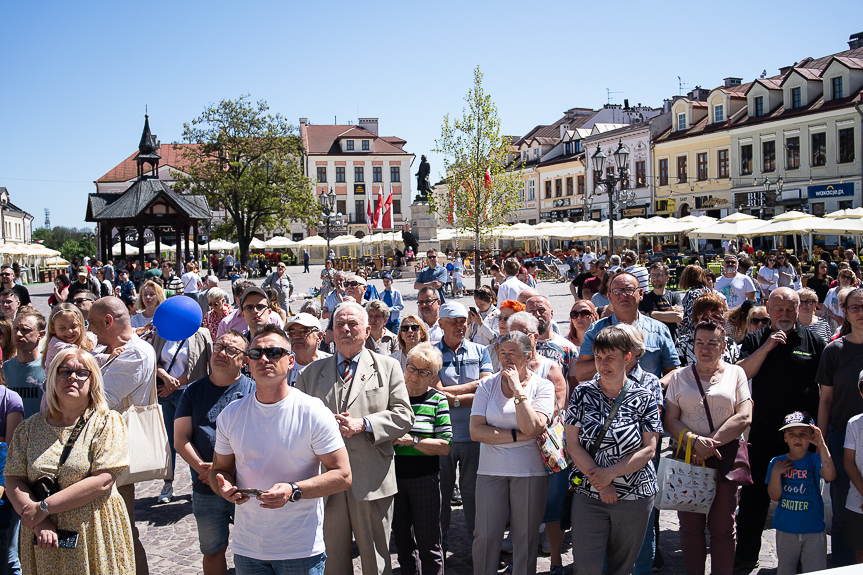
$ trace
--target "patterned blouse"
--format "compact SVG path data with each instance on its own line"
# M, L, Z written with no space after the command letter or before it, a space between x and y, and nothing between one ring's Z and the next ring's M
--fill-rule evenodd
M683 296L681 303L683 310L683 319L677 330L677 337L681 339L691 334L694 330L696 323L692 317L692 308L695 301L702 296L713 292L705 286L700 287L694 287L688 290Z
M653 392L647 388L633 384L614 418L605 437L597 450L595 461L600 467L609 467L642 447L642 433L663 433L659 408ZM599 386L598 377L591 381L577 386L573 392L565 418L565 423L579 428L579 444L588 451L599 434L615 400L606 397ZM656 473L651 460L645 466L630 474L615 478L612 482L620 500L634 500L654 496L657 491ZM599 492L586 480L574 488L577 493L600 500ZM571 479L574 475L574 464Z

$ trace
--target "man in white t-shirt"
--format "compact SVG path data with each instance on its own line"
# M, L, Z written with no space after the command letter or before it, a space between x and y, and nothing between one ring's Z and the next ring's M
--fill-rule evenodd
M180 277L183 285L184 294L197 300L197 295L199 290L203 289L203 284L201 279L195 272L194 264L188 263L186 266L186 272Z
M729 309L733 309L739 307L747 299L755 299L756 293L756 288L752 279L745 275L738 272L738 261L736 255L730 254L725 256L724 261L724 275L717 280L714 289L722 294L726 299Z
M582 264L585 271L589 270L590 263L596 260L597 256L592 252L592 248L589 246L585 246L585 251L581 258Z
M218 417L214 458L209 481L215 492L236 506L233 539L234 562L238 572L321 572L325 563L323 529L324 503L322 498L350 488L352 479L348 455L337 423L324 403L288 385L288 376L294 361L288 337L278 326L265 325L252 342L248 354L256 387L255 393L229 404Z
M503 263L503 267L506 277L505 281L501 283L498 289L498 309L504 301L511 300L517 301L520 292L526 289L530 289L528 285L521 281L516 277L522 265L516 257L509 257Z

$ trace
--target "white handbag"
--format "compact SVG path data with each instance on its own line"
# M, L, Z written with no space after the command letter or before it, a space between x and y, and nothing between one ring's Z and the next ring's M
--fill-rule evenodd
M130 396L124 398L121 416L127 428L129 453L129 466L116 481L117 486L152 480L173 480L173 471L171 467L171 453L161 405L157 401L158 395L154 371L149 405L143 406L131 405Z
M687 441L684 461L669 457L661 458L657 474L658 488L655 507L661 509L708 514L716 494L717 478L717 470L700 465L691 464L692 438L691 434ZM678 442L677 454L680 449L684 430L680 435Z

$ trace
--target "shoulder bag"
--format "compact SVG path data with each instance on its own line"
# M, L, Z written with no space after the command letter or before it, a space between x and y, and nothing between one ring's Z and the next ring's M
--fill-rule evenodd
M563 412L555 400L555 405L557 409L557 413L552 419L545 432L545 439L540 436L536 436L536 441L539 447L542 458L545 464L547 474L549 475L567 470L572 462L566 447L566 441Z
M166 370L165 371L169 374L175 362L177 357L188 339L187 337L186 339L182 340L179 345ZM164 386L165 384L164 380L157 375L157 386ZM158 368L158 357L157 359L157 365L156 372Z
M34 498L38 501L42 501L53 494L59 492L62 488L59 483L58 479L60 469L64 464L70 454L72 449L84 426L90 418L86 418L84 413L79 418L68 439L61 454L55 475L45 475L34 481L30 488Z
M752 485L753 481L749 462L748 445L744 439L735 439L719 447L718 450L722 459L717 461L715 457L708 458L708 462L718 469L718 477L741 486ZM697 385L703 401L705 413L712 434L715 430L706 395L694 363L692 369Z

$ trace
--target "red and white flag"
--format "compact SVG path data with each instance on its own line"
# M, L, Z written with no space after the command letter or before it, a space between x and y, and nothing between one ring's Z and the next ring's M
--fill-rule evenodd
M376 205L373 221L375 229L379 229L382 228L382 218L383 196L382 184L379 188Z
M387 229L393 229L392 218L393 194L392 184L390 184L389 192L383 207L382 214L382 228Z
M369 235L373 227L372 213L373 213L371 192L369 188L366 188L366 202L367 206L366 215L366 221L368 229Z
M484 176L484 185L486 189L491 189L492 181L490 171L491 170L487 169Z

